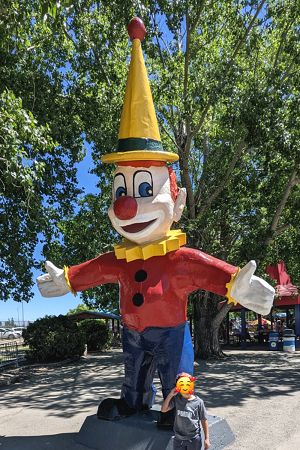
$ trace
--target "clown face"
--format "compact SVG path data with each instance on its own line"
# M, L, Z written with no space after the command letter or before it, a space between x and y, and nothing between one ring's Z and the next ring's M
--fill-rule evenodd
M145 244L167 236L173 221L178 221L181 216L185 203L186 194L184 189L180 189L174 202L171 193L170 181L168 167L164 164L160 166L148 166L144 162L144 166L132 166L128 165L124 166L118 166L115 172L114 177L112 193L112 203L108 211L109 216L113 226L118 233L129 240L138 244Z

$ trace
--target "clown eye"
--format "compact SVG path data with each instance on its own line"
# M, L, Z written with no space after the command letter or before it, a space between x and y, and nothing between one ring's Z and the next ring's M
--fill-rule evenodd
M153 196L153 185L152 176L150 172L146 171L136 171L134 175L134 195L136 198L139 197L149 197Z
M115 176L113 186L113 190L115 198L118 199L119 197L127 195L127 192L125 178L123 174L120 173Z
M139 193L141 197L143 197L152 196L153 192L152 187L149 183L145 182L139 185Z
M119 187L116 191L116 198L119 198L121 196L125 196L126 194L126 189L123 187Z

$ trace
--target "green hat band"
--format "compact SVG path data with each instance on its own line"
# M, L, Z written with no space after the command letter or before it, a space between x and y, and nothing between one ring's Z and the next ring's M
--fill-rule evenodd
M117 151L120 152L124 152L141 150L156 151L163 151L162 143L161 142L154 139L148 138L127 138L123 139L119 139L118 142L118 146Z

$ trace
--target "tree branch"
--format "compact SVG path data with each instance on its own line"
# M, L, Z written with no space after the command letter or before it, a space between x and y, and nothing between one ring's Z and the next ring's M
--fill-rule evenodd
M247 37L254 24L254 23L258 16L265 2L265 0L263 0L259 6L247 29L244 35L237 46L230 60L230 66L232 63L239 51Z
M190 48L189 47L190 43L190 39L189 20L188 9L188 5L186 2L186 49L185 53L184 70L184 87L183 91L184 99L186 96L188 81L188 75L189 57L189 52Z
M272 240L275 234L279 234L277 232L277 226L283 210L286 204L288 198L291 192L292 188L296 185L300 183L300 179L296 177L297 172L299 167L298 163L295 168L293 170L288 183L282 197L280 202L275 213L270 227L270 231L272 232L271 236L266 239L264 243L265 246L268 246Z
M260 4L256 12L244 34L242 38L239 43L238 43L234 52L229 62L229 66L232 66L234 60L245 41L249 33L253 27L254 23L258 16L265 2L265 0L263 0ZM208 111L211 104L211 97L210 97L206 106L197 125L192 133L192 136L195 136L197 134L201 127ZM224 84L225 80L224 78L223 80L218 82L218 86Z
M225 316L229 311L233 305L233 303L229 303L226 301L225 301L222 306L219 310L218 312L215 316L213 320L212 327L215 328L219 328L220 325Z
M191 137L193 138L199 131L204 121L209 109L211 105L211 97L210 97L206 106L204 110L198 123L195 128L191 133Z
M169 56L172 61L174 61L174 59L167 44L161 35L160 38L165 46L167 50Z
M199 214L199 216L201 216L207 207L211 204L224 188L226 185L230 177L238 159L245 148L245 143L243 140L239 145L236 151L232 160L231 161L226 174L223 180L213 194L200 205Z
M280 227L275 230L277 231L275 231L273 236L275 236L288 229L292 226L291 224L287 224L285 225Z
M199 202L200 198L201 198L204 187L204 178L206 174L207 163L208 157L208 143L209 145L208 138L208 134L206 130L205 131L203 141L203 168L201 176L199 182L197 192L195 196L195 204L196 206Z
M192 33L194 31L198 21L200 17L200 15L202 11L205 4L205 0L202 0L198 11L195 19L190 29L190 33Z
M111 84L109 79L106 74L104 70L103 65L99 57L97 49L94 43L91 44L91 45L93 53L98 64L101 70L103 75L104 75L106 82L109 87L111 87Z
M280 80L280 83L283 83L288 76L289 76L294 65L294 62L292 62L286 71L283 75Z
M76 50L76 51L80 53L79 50L79 48L77 44L73 39L69 32L68 31L66 26L66 22L63 22L63 30L65 35L73 44Z
M188 215L191 220L195 219L196 210L195 209L195 202L193 188L190 177L188 164L191 145L192 139L190 129L190 121L188 117L186 120L186 139L184 147L184 156L181 160L181 165L182 175L187 192L187 203Z
M182 150L168 131L163 124L160 124L161 127L170 139L172 142L176 147L181 154Z
M157 35L157 32L155 32L155 35L158 47L160 59L163 67L163 69L165 69L165 65L162 53L161 48L159 41L159 39ZM156 23L155 16L153 13L152 16L153 24L156 31Z
M293 23L293 19L287 26L285 30L284 30L282 34L280 43L276 54L275 59L273 66L273 69L274 71L277 65L282 46L285 41L289 30Z
M94 43L91 44L91 45L94 56L101 70L109 87L111 86L110 80L108 78L105 72L102 64L99 57L96 47ZM66 22L63 22L63 28L65 36L72 42L77 52L80 53L79 48L77 44L72 37L67 29L66 24Z

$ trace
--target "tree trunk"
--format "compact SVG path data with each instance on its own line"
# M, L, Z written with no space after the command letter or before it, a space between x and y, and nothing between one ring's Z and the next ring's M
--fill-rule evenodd
M227 356L222 352L219 341L219 328L222 321L230 307L224 309L223 314L220 314L220 300L222 299L219 295L206 291L199 290L195 292L193 300L194 308L194 348L195 358L206 359L204 360L215 358L223 358Z

